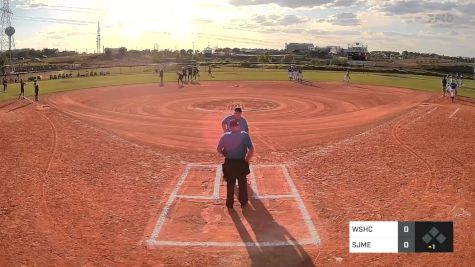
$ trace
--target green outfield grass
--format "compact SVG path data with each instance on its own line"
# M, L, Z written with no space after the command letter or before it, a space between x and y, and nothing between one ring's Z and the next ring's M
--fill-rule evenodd
M40 95L50 93L80 89L102 87L120 85L156 83L160 80L157 74L153 73L154 67L143 67L139 69L125 67L121 69L115 67L109 76L103 76L63 79L59 80L44 80L40 81ZM440 78L431 76L372 73L353 72L351 75L352 83L406 88L436 92L440 92ZM209 77L202 67L200 81L255 80L284 81L288 79L286 70L272 70L232 68L218 68L213 71L215 78ZM344 73L333 71L305 71L304 76L305 80L316 81L342 81ZM19 92L19 84L9 84L7 94L0 93L0 101L5 100L12 99L18 96ZM460 95L475 98L475 83L471 80L465 80L465 87L458 91ZM165 74L165 82L176 82L176 75L173 71ZM26 88L26 94L30 96L33 94L33 82L28 82Z

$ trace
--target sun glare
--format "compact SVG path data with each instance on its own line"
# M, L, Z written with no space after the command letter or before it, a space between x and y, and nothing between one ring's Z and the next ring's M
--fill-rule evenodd
M143 32L165 32L170 34L174 39L181 40L186 40L196 29L193 21L196 16L198 6L195 0L181 0L179 3L171 1L152 1L142 0L134 1L134 5L130 6L118 5L116 1L108 0L107 9L109 10L107 19L123 33L129 38L138 38Z

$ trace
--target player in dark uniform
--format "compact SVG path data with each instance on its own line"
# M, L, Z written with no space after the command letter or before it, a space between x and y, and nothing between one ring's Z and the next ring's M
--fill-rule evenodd
M208 75L212 77L213 79L214 77L212 73L212 69L210 64L208 67Z
M3 79L3 92L6 93L7 91L8 82L6 76L4 76Z
M195 66L194 64L193 69L193 80L195 80L196 82L197 78L198 76L199 78L199 69L196 64Z
M37 78L35 78L34 83L35 97L35 101L39 101L39 83Z
M183 66L181 70L182 74L182 81L184 82L186 78L187 74L187 69L184 67Z
M188 71L187 81L190 82L192 81L193 73L193 69L191 65L188 65L187 69Z
M160 85L163 86L163 81L164 73L163 68L160 68L159 72L160 80Z
M25 83L22 78L21 80L20 78L20 92L19 99L23 98L24 100L25 96Z
M447 86L448 79L447 81L447 76L444 75L443 79L442 80L442 89L444 97L446 96Z
M184 86L184 77L185 75L182 70L181 72L179 71L177 71L178 79L178 84L180 87Z

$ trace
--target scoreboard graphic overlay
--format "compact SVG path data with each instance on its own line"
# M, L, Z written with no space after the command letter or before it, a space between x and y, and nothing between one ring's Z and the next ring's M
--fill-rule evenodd
M423 252L453 252L453 222L416 222L404 221L400 222L396 221L351 221L349 225L349 249L350 253L400 253Z

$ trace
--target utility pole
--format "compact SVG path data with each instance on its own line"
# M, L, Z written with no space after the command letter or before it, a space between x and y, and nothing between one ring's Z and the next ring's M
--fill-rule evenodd
M100 26L100 22L98 22L97 34L96 43L96 49L97 49L96 53L101 54L101 43Z
M10 7L10 0L2 0L2 6L0 9L2 14L1 15L0 44L0 51L3 52L7 50L15 49L15 45L13 35L15 31L13 27L11 25L11 21L13 14ZM7 29L9 29L7 34Z

